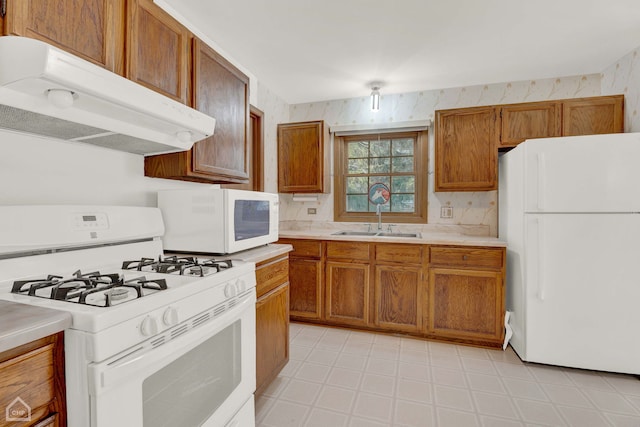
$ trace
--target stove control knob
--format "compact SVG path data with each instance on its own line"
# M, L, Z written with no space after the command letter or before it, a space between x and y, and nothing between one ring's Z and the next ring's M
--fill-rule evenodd
M227 298L235 297L237 293L237 290L234 284L228 283L225 286L225 288L224 293Z
M177 324L178 322L178 313L176 309L172 307L169 307L164 311L162 320L163 320L164 325L168 326L172 326Z
M156 334L157 334L158 330L157 322L154 318L150 316L146 316L143 320L140 326L140 331L143 335L148 336L152 336Z
M236 283L237 289L238 287L239 292L243 292L246 291L246 283L244 280L240 279L238 279Z

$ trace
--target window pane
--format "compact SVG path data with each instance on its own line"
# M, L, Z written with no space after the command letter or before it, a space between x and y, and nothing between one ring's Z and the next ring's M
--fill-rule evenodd
M415 190L415 176L397 176L392 178L392 182L391 193L413 193Z
M367 195L346 195L347 207L347 212L366 212L369 204Z
M371 158L370 161L371 168L369 173L387 173L391 172L390 167L390 157L380 157L378 158Z
M376 183L380 183L384 184L389 188L391 188L390 183L390 177L388 176L370 176L369 178L369 182L368 189L372 185Z
M414 152L414 146L413 139L409 138L407 139L396 139L392 141L392 156L413 156Z
M356 142L352 142L348 143L348 158L363 158L368 157L369 143L368 141L358 141Z
M390 204L391 202L391 207L394 212L415 212L415 198L413 194L392 194Z
M390 157L390 140L382 140L378 141L370 141L370 157Z
M348 174L359 174L368 173L368 159L348 159Z
M393 172L397 173L404 172L413 172L413 157L393 157Z
M389 203L381 205L381 212L390 212L391 209L390 202ZM372 212L376 212L376 205L372 203L369 203L369 211Z
M347 190L346 188L346 193L349 194L359 193L360 194L367 194L368 188L368 177L347 177L346 182Z

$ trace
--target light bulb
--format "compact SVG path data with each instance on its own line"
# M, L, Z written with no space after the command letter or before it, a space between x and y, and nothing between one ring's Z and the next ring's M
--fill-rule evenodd
M74 102L74 94L72 91L61 89L49 89L47 94L48 100L51 104L59 108L64 109L68 108L72 106Z
M373 88L372 86L371 99L371 110L375 112L379 111L380 105L380 96L379 87L375 86Z

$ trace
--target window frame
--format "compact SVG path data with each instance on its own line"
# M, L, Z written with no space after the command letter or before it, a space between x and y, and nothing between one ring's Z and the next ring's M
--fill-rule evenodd
M334 222L377 222L376 212L346 212L346 177L348 170L347 160L348 156L348 143L355 140L382 138L386 139L411 137L416 139L414 154L415 188L415 205L416 211L412 213L400 212L382 212L382 223L427 223L427 209L428 205L427 194L427 186L428 164L427 158L428 138L428 130L421 131L389 132L368 132L355 135L334 136ZM388 175L394 176L393 172Z

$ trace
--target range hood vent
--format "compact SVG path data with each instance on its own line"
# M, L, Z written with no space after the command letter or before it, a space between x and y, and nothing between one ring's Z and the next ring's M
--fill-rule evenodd
M213 135L215 119L89 62L40 41L22 37L6 36L0 38L0 128L70 141L82 142L136 154L149 155L189 150L195 142Z

